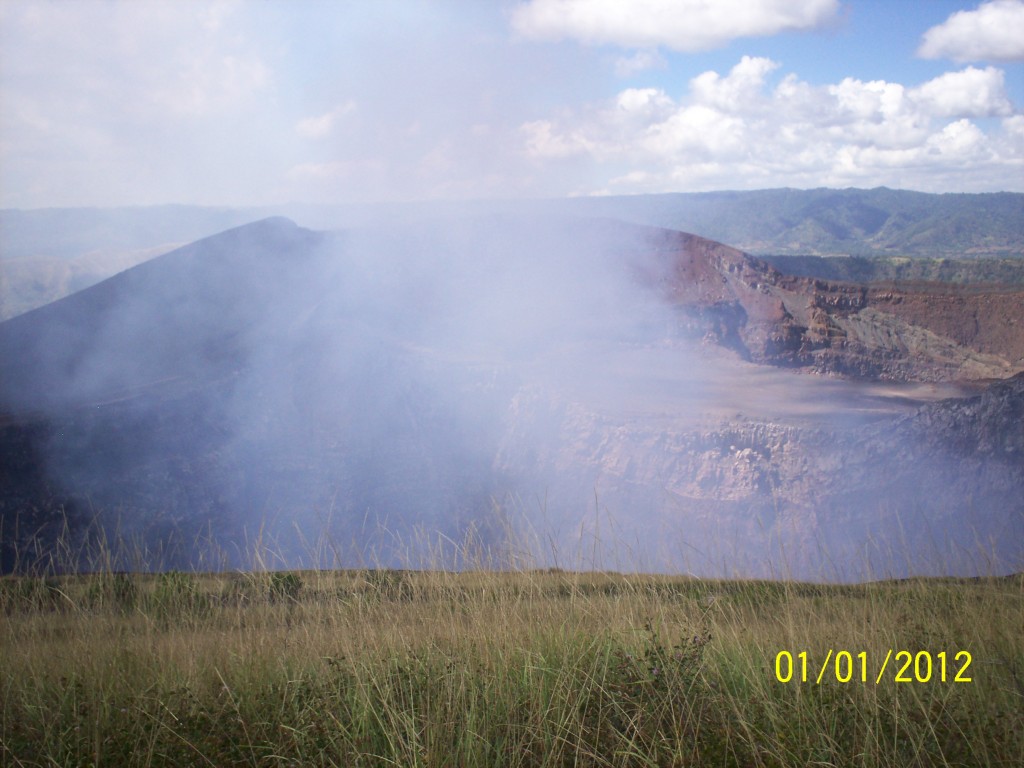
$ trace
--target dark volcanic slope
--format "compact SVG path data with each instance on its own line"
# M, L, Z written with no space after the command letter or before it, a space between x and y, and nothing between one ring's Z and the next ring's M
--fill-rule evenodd
M0 320L13 317L81 290L123 270L170 251L181 245L272 214L253 210L167 205L149 207L0 210L0 310Z
M947 452L966 459L983 459L987 457L1018 464L1024 461L1024 373L995 383L979 394L968 398L948 400L923 407L912 417L901 423L900 428L913 442L928 453Z
M214 375L231 369L242 352L236 343L239 335L263 320L266 309L284 297L306 270L323 236L299 228L285 219L269 219L222 233L157 258L47 306L0 324L0 360L17 362L0 368L0 411L19 411L85 403L122 396L135 389L167 380Z
M1022 477L1020 440L1004 422L1020 423L1020 378L992 386L977 400L948 401L913 412L913 393L896 396L785 371L789 368L852 372L864 377L929 380L998 377L1021 369L1020 336L1005 328L1020 294L991 291L936 292L929 286L879 288L788 277L740 251L695 236L608 221L486 217L331 235L312 233L282 219L263 220L198 242L0 326L0 571L45 555L65 514L77 544L99 533L142 544L148 567L248 565L260 540L273 565L438 564L468 532L489 546L503 546L515 515L564 558L590 551L604 514L620 521L607 548L634 557L618 567L689 568L695 572L846 577L917 572L976 572L979 564L949 554L996 540L986 564L1020 563ZM786 407L771 405L782 390Z
M38 542L52 542L66 519L76 540L91 530L101 536L123 522L126 533L151 546L176 548L202 531L238 533L237 501L224 496L223 473L241 470L238 455L227 463L219 457L234 433L230 410L240 371L249 366L269 311L286 299L314 260L324 237L275 218L223 233L162 256L52 304L0 324L0 515L3 527L2 569L10 570L17 553L31 561Z
M192 542L199 533L230 543L229 562L248 562L247 550L261 534L278 555L294 564L324 529L332 535L328 550L351 564L409 548L401 541L420 527L459 539L468 526L486 530L490 494L502 492L491 463L501 410L512 385L507 363L570 337L635 332L648 314L627 270L610 254L627 252L637 238L632 230L599 224L577 232L551 221L536 221L527 232L518 221L467 221L322 237L278 218L238 228L160 257L73 296L0 325L0 454L6 569L13 563L16 525L20 547L63 511L80 537L90 523L172 550L161 555L164 565L193 560Z

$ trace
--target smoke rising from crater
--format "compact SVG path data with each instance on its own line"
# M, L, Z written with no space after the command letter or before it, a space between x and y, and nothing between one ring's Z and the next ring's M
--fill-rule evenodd
M845 579L916 572L973 572L979 548L1000 563L1020 560L1021 513L1006 502L1022 484L1018 464L935 443L913 418L903 427L921 393L812 377L743 362L739 353L699 342L721 313L673 304L688 239L659 230L605 220L505 213L455 216L316 234L277 218L231 230L144 264L74 296L0 326L0 357L21 362L0 372L3 407L25 423L46 424L32 444L45 462L51 497L75 515L79 531L93 523L109 536L144 542L149 553L136 567L464 566L485 564L685 571L708 575ZM955 473L965 454L984 485ZM722 274L690 270L694 280L725 280ZM982 499L982 507L961 512L964 498ZM717 252L705 242L702 259Z
M157 259L58 304L38 329L28 315L9 325L8 350L27 364L6 377L7 402L21 409L43 408L65 423L51 438L49 466L63 490L99 505L125 529L143 536L202 519L234 542L242 531L248 543L262 536L287 563L306 562L310 541L344 562L409 557L414 538L461 540L471 529L489 545L507 533L507 521L496 512L525 485L517 470L496 464L516 393L525 385L555 375L560 388L601 376L606 345L660 343L672 333L674 317L651 284L649 231L602 221L495 216L454 218L394 227L314 235L280 219L244 227Z
M644 231L603 222L493 217L450 219L384 230L346 232L336 236L308 266L285 298L274 302L252 336L250 362L231 395L233 454L251 456L246 465L270 463L260 478L276 477L288 466L307 469L297 488L285 481L260 488L257 494L270 515L304 531L329 529L333 554L344 551L344 559L379 558L391 564L437 556L422 550L439 535L457 545L470 534L486 547L502 548L510 531L537 510L515 499L546 494L544 471L508 451L515 404L529 391L557 392L581 388L606 373L601 357L612 345L657 344L673 332L674 315L651 286L640 283L641 259L650 258ZM558 441L557 425L537 422L520 438L533 445Z

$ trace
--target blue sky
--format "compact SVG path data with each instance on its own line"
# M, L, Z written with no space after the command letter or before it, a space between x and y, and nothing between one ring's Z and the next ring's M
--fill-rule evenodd
M0 207L191 203L214 205L535 197L778 187L896 187L941 192L1024 190L1024 1L888 0L585 0L340 2L284 0L46 2L6 0L0 4Z

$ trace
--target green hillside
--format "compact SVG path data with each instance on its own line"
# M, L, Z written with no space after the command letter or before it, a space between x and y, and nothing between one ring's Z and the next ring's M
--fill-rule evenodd
M1024 258L940 258L896 256L860 256L838 257L773 255L764 255L764 259L785 274L861 283L900 281L918 282L979 283L1024 286Z
M615 197L568 201L566 207L699 234L755 254L846 254L857 255L888 254L937 257L1024 256L1024 193L932 194L878 188L870 190L795 189Z

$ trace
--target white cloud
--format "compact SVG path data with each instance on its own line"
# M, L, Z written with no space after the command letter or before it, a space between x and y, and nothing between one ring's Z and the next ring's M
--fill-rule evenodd
M749 109L755 101L759 99L768 74L780 65L767 58L744 56L724 78L713 71L706 72L693 79L690 84L692 96L697 102L727 110Z
M941 131L930 136L925 145L925 151L951 157L974 160L985 159L979 156L987 153L988 140L977 126L967 119L962 119L944 126Z
M664 121L651 126L640 139L639 146L655 155L670 158L687 157L698 160L713 158L724 160L741 156L746 153L745 138L747 126L743 120L702 105L682 107Z
M903 108L905 91L902 85L879 80L875 81L863 82L855 78L843 78L839 84L827 86L826 91L835 101L831 105L835 111L836 118L842 122L863 120L874 121L883 120L897 115Z
M532 0L516 8L512 15L513 30L524 37L543 40L577 39L583 42L645 48L662 46L679 51L700 51L719 47L736 38L773 35L784 31L816 28L833 18L840 5L837 0L655 0Z
M261 203L285 200L377 200L464 196L526 196L822 184L903 182L947 190L1023 188L1024 123L1008 96L1012 71L975 63L921 84L864 77L856 60L830 85L786 71L769 58L735 56L734 65L679 80L692 58L669 56L668 48L718 45L739 36L821 25L836 15L837 0L759 2L748 0L591 0L538 0L520 3L396 3L367 10L360 4L96 0L68 2L0 0L0 206L139 204L176 201L215 204ZM508 40L509 5L521 36L566 37L629 47L601 49L577 45L530 46ZM820 53L820 40L793 38L792 60L804 60L806 41ZM628 79L608 89L610 68Z
M599 167L604 165L611 180L601 188L613 193L756 187L885 184L923 189L1019 189L1024 150L1024 117L1013 114L1000 69L970 69L945 74L914 88L883 80L865 81L850 77L832 85L814 86L789 73L772 89L766 76L779 66L771 60L745 57L725 76L708 71L692 79L684 98L673 99L659 89L626 89L606 105L528 124L530 139L523 147L528 155L553 161L570 156L587 156ZM1004 116L1001 127L984 130L970 118Z
M302 119L295 125L296 133L305 138L317 139L329 136L333 131L338 121L355 110L356 106L354 102L350 100L319 116Z
M1024 177L1024 115L1015 115L1002 120L1002 132L993 138L997 155L1005 160L1007 164L1015 167L1015 171L1020 177Z
M1004 74L1002 70L990 66L983 70L969 67L962 71L946 73L911 91L910 96L921 104L927 106L934 115L947 117L957 116L974 117L1005 116L1012 114L1013 108L1005 92Z
M1015 115L1002 120L1002 127L1004 140L1015 145L1017 156L1024 162L1024 115Z
M963 11L952 14L945 22L926 31L917 53L923 58L946 58L958 61L994 60L999 61L1024 61L1024 0L993 0L972 11Z
M637 119L647 121L655 120L660 116L667 116L667 110L671 110L674 106L672 99L666 95L662 89L653 88L635 89L626 89L619 93L615 100L615 108L623 119L632 121Z

